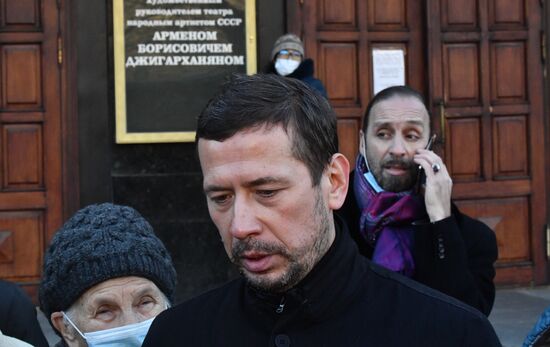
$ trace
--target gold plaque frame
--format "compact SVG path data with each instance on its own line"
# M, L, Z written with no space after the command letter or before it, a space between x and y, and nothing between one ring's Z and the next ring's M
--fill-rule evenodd
M113 29L114 63L115 99L116 127L116 144L156 143L191 142L195 141L195 131L167 132L127 132L126 86L126 75L125 64L126 58L125 49L124 20L124 0L113 0ZM256 7L255 0L245 0L245 26L246 56L246 70L248 74L253 74L257 72L256 35Z

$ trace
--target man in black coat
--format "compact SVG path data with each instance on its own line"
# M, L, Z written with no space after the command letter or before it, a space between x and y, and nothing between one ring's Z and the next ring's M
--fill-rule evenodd
M343 204L348 187L349 162L337 149L336 117L328 102L318 93L301 82L272 75L236 76L208 104L198 118L197 143L209 213L217 227L229 257L242 273L242 277L163 313L156 318L144 342L144 346L385 346L501 346L491 326L481 313L449 297L374 264L359 254L343 221L332 215Z
M360 153L357 158L355 169L350 176L350 189L343 207L337 212L347 223L361 253L384 267L403 274L466 303L489 315L494 302L495 290L493 279L495 275L494 264L497 258L497 247L494 232L484 224L461 213L451 201L452 181L444 164L439 156L427 148L431 132L430 117L420 94L407 86L395 86L383 90L372 99L367 108L360 137Z

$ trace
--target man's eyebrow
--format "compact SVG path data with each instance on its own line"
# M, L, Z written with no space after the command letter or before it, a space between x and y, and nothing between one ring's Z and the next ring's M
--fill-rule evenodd
M374 126L379 127L385 127L389 126L393 124L393 122L383 121L374 121L373 124ZM422 127L424 127L424 122L421 120L408 120L404 122L409 125L414 125Z
M280 177L270 176L266 176L268 177L262 177L249 182L246 182L244 185L245 187L250 188L268 184L279 183L277 184L284 183L288 183L289 181L288 179Z
M213 192L226 191L229 189L221 186L213 185L209 185L205 187L204 188L203 190L205 194L207 194Z
M267 176L265 177L261 177L257 179L250 181L244 183L243 186L247 188L252 188L268 184L274 184L272 183L282 184L286 184L290 181L286 178L279 177L273 176ZM207 185L204 189L204 193L208 194L209 193L214 192L227 191L231 189L223 186L216 185Z

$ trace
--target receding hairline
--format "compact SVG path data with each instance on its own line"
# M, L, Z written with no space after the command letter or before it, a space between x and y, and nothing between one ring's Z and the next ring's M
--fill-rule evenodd
M369 102L363 116L363 123L361 128L364 132L367 130L372 110L378 104L384 101L393 99L394 98L405 98L410 97L419 101L424 107L428 114L429 118L429 123L431 123L431 118L430 113L426 106L423 96L419 92L412 88L405 85L403 86L395 86L384 89L375 95Z
M390 102L397 99L402 100L412 100L421 106L422 118L426 118L428 128L431 132L431 121L429 112L426 106L423 101L414 95L408 94L395 94L388 97L378 101L372 106L366 118L366 126L362 129L366 131L371 124L376 125L384 124L389 122L383 120L378 122L378 120L374 121L371 118L375 110L385 103ZM410 120L406 123L414 124L418 124L423 126L423 121Z
M370 111L368 116L370 116L375 108L379 107L380 104L386 103L396 99L406 100L410 99L415 101L422 106L422 108L425 112L425 113L429 115L427 108L423 101L416 96L407 94L395 94L388 97L378 101L371 107Z

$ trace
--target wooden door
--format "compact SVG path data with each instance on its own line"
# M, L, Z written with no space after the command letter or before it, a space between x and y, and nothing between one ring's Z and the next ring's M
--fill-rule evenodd
M34 296L40 278L43 254L47 242L62 222L62 177L61 158L60 73L58 51L59 13L56 0L0 0L0 232L0 278L20 283Z
M289 31L298 34L304 41L306 56L314 60L316 75L325 85L331 103L335 109L338 116L338 130L340 150L353 165L358 151L358 136L364 111L373 94L372 67L372 50L379 48L397 48L405 51L405 72L407 83L421 92L425 92L426 71L424 66L423 27L422 0L301 0L289 0L286 5L289 16Z
M540 47L541 9L539 0L338 0L287 0L288 30L301 36L305 43L307 56L315 59L317 76L325 84L330 100L338 115L338 128L341 151L353 162L358 150L358 133L363 112L372 95L372 50L379 46L403 47L406 52L406 71L407 83L425 94L430 105L434 127L444 140L444 145L438 150L448 166L454 182L453 197L464 212L486 223L496 232L499 251L496 283L543 283L547 281L546 248L544 232L546 220L545 154L541 52Z
M541 17L541 2L537 0L461 0L428 0L428 32L430 88L430 100L438 131L444 135L444 158L454 182L453 197L464 212L485 222L496 232L499 250L496 283L546 283L546 246L543 241L546 219L545 158L544 136L542 68L540 47Z

